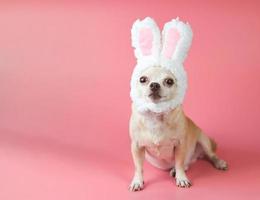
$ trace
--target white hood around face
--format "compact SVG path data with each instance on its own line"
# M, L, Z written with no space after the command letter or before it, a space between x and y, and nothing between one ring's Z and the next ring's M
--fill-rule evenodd
M181 22L178 18L171 21L165 24L162 33L162 42L160 31L154 20L148 17L141 21L138 20L134 23L131 31L132 35L132 45L135 49L135 55L137 59L137 64L134 69L131 80L131 90L130 95L133 102L139 112L151 111L152 112L159 113L166 112L182 104L187 87L187 76L183 66L183 63L186 57L192 41L192 31L189 24ZM142 73L146 69L150 67L154 67L159 66L167 69L171 71L177 80L177 92L175 98L169 101L156 103L151 102L147 102L143 99L138 97L136 84L137 84Z

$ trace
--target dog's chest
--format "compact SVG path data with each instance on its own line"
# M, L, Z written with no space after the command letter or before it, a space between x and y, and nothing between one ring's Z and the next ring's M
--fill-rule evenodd
M173 128L166 125L168 124L166 123L161 119L156 119L152 118L145 121L145 128L143 138L141 142L142 146L145 146L147 152L151 155L158 158L169 160L173 158L174 154L174 147L178 144L178 140L175 133Z

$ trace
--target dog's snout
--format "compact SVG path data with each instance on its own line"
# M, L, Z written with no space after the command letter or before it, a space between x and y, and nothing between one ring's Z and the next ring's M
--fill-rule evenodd
M160 84L156 82L152 82L150 85L151 92L152 90L154 92L159 90L160 88Z

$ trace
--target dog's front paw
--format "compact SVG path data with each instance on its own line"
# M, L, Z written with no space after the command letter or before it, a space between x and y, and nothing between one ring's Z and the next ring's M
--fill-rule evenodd
M129 190L134 192L135 191L139 191L143 189L144 187L144 181L139 179L134 178L131 183L129 187Z
M228 168L227 162L223 160L219 159L215 160L214 163L215 168L216 168L220 170L227 170Z
M187 188L191 186L192 186L192 185L188 178L184 177L183 178L179 177L176 177L176 184L178 187L182 187Z

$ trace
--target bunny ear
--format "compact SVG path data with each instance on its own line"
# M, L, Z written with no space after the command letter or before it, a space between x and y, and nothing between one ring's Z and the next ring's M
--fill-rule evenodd
M186 57L192 41L192 30L189 24L187 22L186 24L181 21L177 18L169 22L167 22L164 26L162 33L162 38L163 48L161 54L162 58L165 59L174 61L178 63L183 63Z
M149 58L157 59L159 57L161 44L160 43L160 31L157 25L153 19L147 16L144 20L140 21L139 19L135 21L132 27L131 33L132 37L132 45L135 49L135 55L138 60Z

